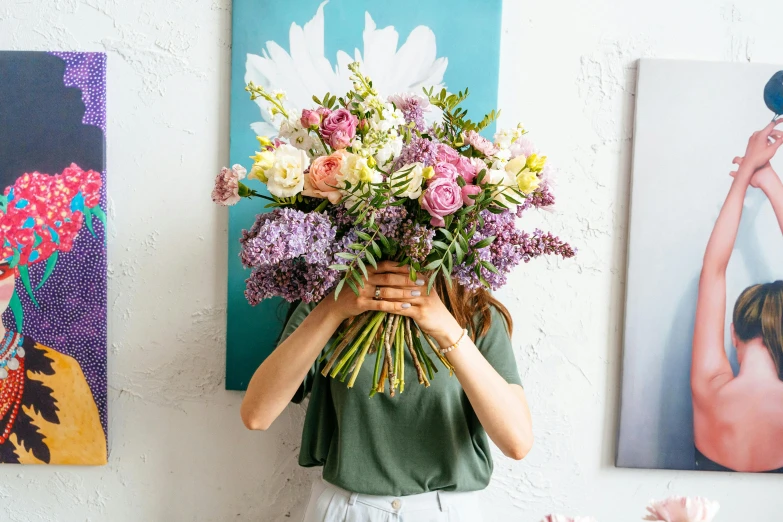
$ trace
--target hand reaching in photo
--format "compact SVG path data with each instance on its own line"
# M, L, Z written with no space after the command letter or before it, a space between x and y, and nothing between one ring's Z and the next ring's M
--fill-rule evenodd
M749 139L744 156L735 158L734 163L740 166L738 172L744 170L752 176L756 171L768 166L770 161L777 151L780 146L783 145L783 132L776 130L776 126L783 122L783 119L774 120L761 130L753 133ZM732 176L737 175L734 172Z
M756 170L750 178L750 184L752 187L759 188L766 191L769 188L776 183L781 183L780 178L769 162L768 162ZM735 157L732 163L736 164L740 168L744 161L744 157ZM737 175L737 171L731 171L730 174L733 178Z

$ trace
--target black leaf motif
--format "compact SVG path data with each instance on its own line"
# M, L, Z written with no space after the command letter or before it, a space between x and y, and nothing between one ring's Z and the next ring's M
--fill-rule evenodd
M40 381L28 378L25 381L22 397L22 405L30 407L34 411L42 416L48 422L56 424L60 423L57 413L59 410L56 399L52 396L53 390Z
M19 439L20 444L28 451L31 451L35 457L47 464L50 462L50 451L48 447L44 442L44 437L33 423L33 419L29 416L20 408L13 430Z
M0 463L15 464L19 464L19 459L14 446L10 440L6 440L3 444L0 444Z
M46 375L52 375L56 372L52 369L53 360L47 357L44 350L30 337L24 336L23 344L22 345L25 351L25 367L28 372L39 373Z

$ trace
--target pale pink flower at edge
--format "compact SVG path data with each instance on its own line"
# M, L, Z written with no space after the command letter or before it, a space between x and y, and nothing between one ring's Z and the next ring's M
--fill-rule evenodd
M212 192L212 199L214 203L225 206L230 206L235 204L241 200L241 196L239 196L239 181L245 177L247 169L236 163L231 169L223 167L215 180L215 186Z
M499 150L494 144L474 131L472 130L462 134L464 141L478 151L488 157L492 156L498 152Z
M661 501L654 501L649 504L647 508L648 513L643 520L661 522L712 522L716 515L719 509L719 504L715 502L702 497L671 497Z
M562 515L556 514L550 514L545 517L540 522L596 522L595 518L589 517L570 517Z

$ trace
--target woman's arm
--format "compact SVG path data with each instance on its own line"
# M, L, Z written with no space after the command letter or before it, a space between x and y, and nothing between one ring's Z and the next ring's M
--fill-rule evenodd
M241 406L241 417L246 427L256 430L266 430L280 414L291 400L318 356L342 322L365 311L378 309L379 302L388 305L386 311L398 313L402 311L403 302L377 301L373 299L374 285L387 281L389 275L395 276L399 274L386 274L385 270L398 270L395 262L378 263L378 270L368 267L369 283L362 287L358 296L348 289L341 292L338 299L331 293L320 302L292 334L273 351L254 373ZM400 282L395 279L400 292L407 292L420 287L408 277L407 272Z
M691 387L695 398L708 398L718 389L733 378L733 373L724 349L724 341L726 302L726 269L734 246L741 217L745 195L753 175L768 162L780 145L781 140L770 142L776 121L761 131L754 133L750 138L744 159L741 163L714 227L706 248L699 284L692 352Z
M516 460L522 460L533 446L532 420L524 390L520 385L507 383L489 363L469 337L465 337L458 348L446 354L455 368L455 372L471 404L487 434L505 455ZM448 346L460 337L462 330L451 315L451 325L447 322L441 332L436 332L433 336L440 346Z
M461 341L459 348L448 353L447 357L454 366L458 378L478 418L488 435L505 455L518 460L523 458L529 452L533 442L531 417L523 388L515 384L510 384L495 370L470 339L467 337ZM433 289L428 296L426 290L415 287L411 290L403 287L408 280L408 267L397 267L393 264L386 264L384 274L368 279L370 284L382 286L381 295L383 299L370 302L371 308L411 317L424 332L432 336L441 347L449 346L461 338L462 328Z
M248 429L259 430L266 430L280 414L291 400L321 351L341 323L343 319L335 313L333 297L327 296L303 321L297 329L266 358L253 375L242 403L240 412L243 422Z

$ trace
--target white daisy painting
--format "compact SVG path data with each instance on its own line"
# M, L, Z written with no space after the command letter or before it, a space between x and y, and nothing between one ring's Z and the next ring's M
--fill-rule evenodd
M270 124L275 115L272 107L260 97L252 102L244 87L251 82L272 91L285 91L288 104L301 109L313 107L312 92L338 95L351 89L349 64L358 61L380 95L444 88L456 92L471 84L470 99L464 104L470 113L487 113L497 105L501 8L501 0L450 0L448 6L435 0L399 0L392 3L367 0L300 0L284 3L261 0L233 0L230 163L249 166L253 162L244 153L252 148L257 136L275 138L276 128ZM250 205L230 208L229 221L226 388L244 390L254 370L274 348L285 319L287 304L271 299L251 308L241 293L248 275L238 258L242 224L252 220Z

